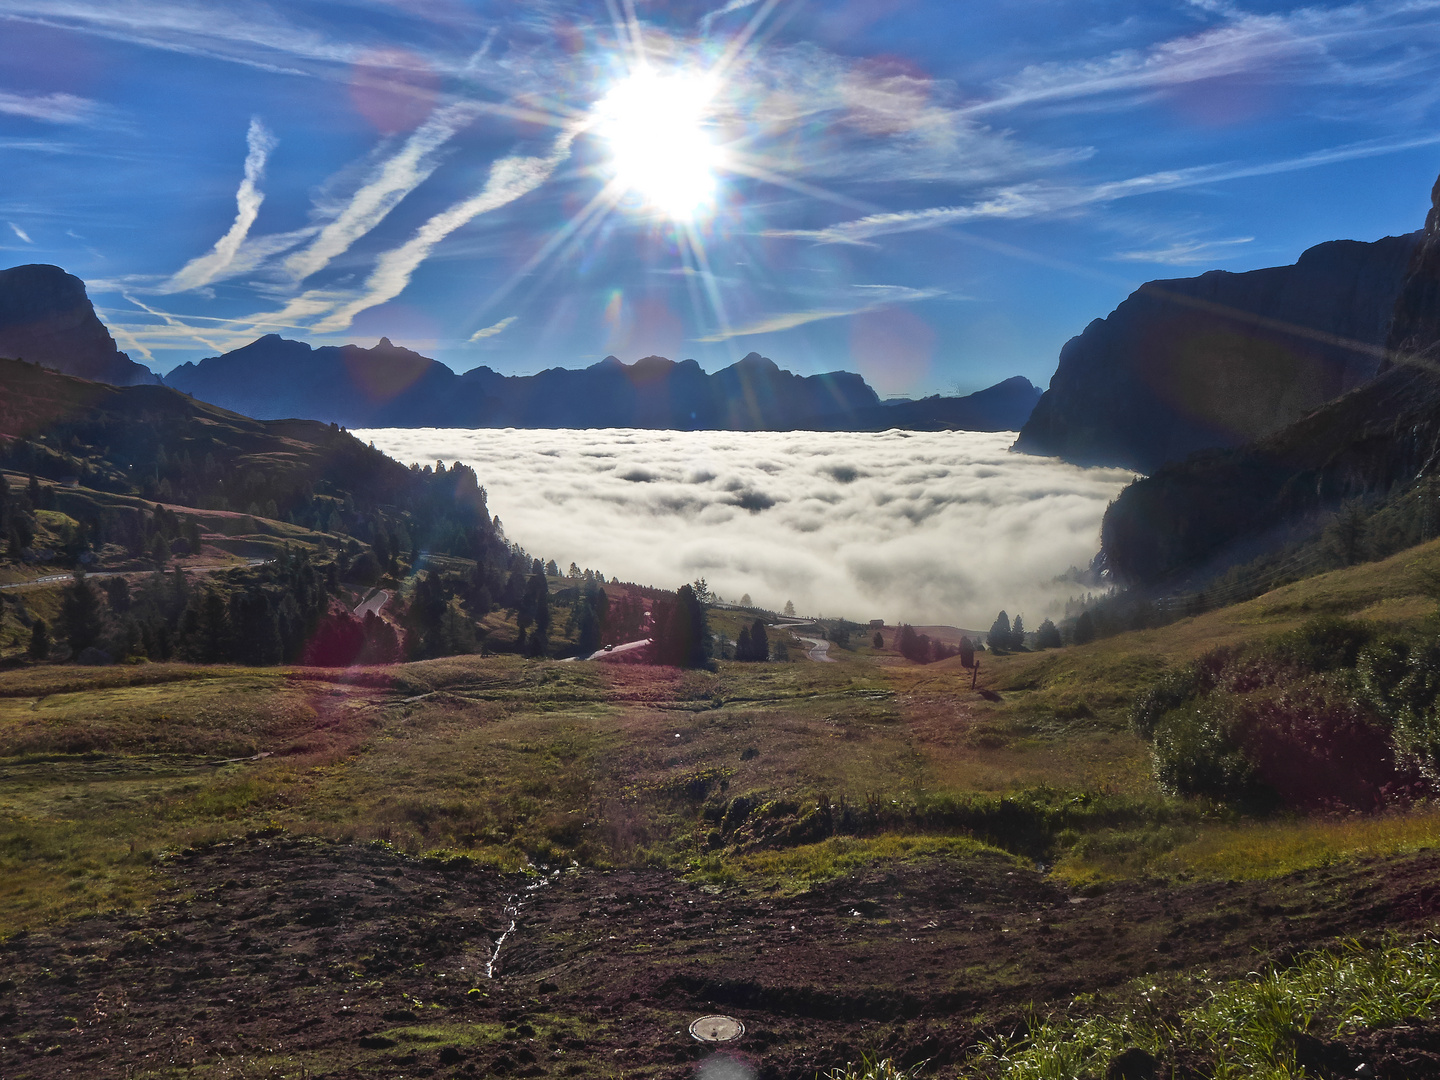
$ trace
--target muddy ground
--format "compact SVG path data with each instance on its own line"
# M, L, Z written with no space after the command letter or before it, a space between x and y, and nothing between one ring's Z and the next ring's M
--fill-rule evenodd
M560 870L544 883L473 866L408 860L383 848L269 837L185 853L163 863L167 891L146 914L91 919L0 943L0 1075L7 1079L87 1075L691 1077L709 1053L685 1031L691 1019L715 1011L740 1017L748 1032L730 1051L766 1078L806 1078L877 1049L944 1075L978 1037L1015 1028L1029 1003L1064 1005L1077 993L1116 987L1141 973L1200 968L1233 975L1336 939L1429 931L1440 916L1440 853L1360 861L1264 882L1117 886L1078 894L999 857L943 860L868 870L803 894L697 887L662 871ZM1440 1025L1411 1025L1324 1048L1325 1071L1351 1073L1364 1060L1379 1078L1440 1076ZM489 977L494 942L514 921Z

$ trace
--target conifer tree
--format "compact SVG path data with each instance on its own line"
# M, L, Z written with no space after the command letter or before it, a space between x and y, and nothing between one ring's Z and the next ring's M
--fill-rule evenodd
M43 660L49 657L51 643L47 624L44 619L36 619L32 625L28 653L29 657L34 660Z
M1002 652L1008 650L1011 644L1011 624L1007 613L1003 609L996 618L987 636L987 644L991 652Z
M769 660L769 643L765 623L761 620L756 618L750 630L750 638L751 658L757 662L764 662Z
M59 624L73 655L77 656L85 649L94 645L99 638L103 628L99 599L82 574L78 572L73 583L63 591L59 618Z
M1042 649L1059 648L1062 644L1060 633L1054 622L1047 618L1038 627L1035 640L1037 648Z

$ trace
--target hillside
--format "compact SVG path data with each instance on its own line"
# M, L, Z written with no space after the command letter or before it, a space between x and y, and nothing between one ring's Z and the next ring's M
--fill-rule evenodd
M25 362L0 359L0 464L13 470L60 481L72 479L87 487L209 509L240 509L274 500L283 514L312 506L317 493L342 502L346 496L368 505L403 503L417 486L411 471L332 425L303 420L259 421L196 400L162 386L115 387L57 373Z
M1364 383L1380 369L1391 319L1419 233L1366 243L1336 240L1306 250L1295 264L1237 274L1215 270L1196 277L1145 283L1105 319L1097 319L1063 347L1053 380L1017 439L1017 451L1059 456L1078 463L1123 466L1149 474L1200 449L1237 447L1273 434L1333 398Z

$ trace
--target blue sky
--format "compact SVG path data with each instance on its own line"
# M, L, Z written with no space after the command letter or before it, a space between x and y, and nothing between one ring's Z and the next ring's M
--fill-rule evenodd
M1420 227L1440 160L1440 0L1398 0L1311 6L1193 2L876 0L541 0L490 4L445 0L185 0L0 0L0 239L4 265L51 261L82 277L123 349L160 371L274 332L319 344L391 338L463 370L482 364L515 373L658 353L716 369L755 349L797 371L858 370L884 394L972 390L1017 373L1045 385L1061 344L1147 279L1288 263L1309 245L1338 237L1368 240Z

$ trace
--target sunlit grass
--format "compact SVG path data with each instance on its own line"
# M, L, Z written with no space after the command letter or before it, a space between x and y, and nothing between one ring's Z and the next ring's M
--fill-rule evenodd
M1404 1020L1433 1017L1440 1002L1440 941L1429 939L1372 950L1355 945L1309 955L1291 967L1264 969L1239 980L1219 981L1201 975L1172 982L1137 981L1121 1000L1076 999L1074 1016L1032 1020L1024 1034L995 1038L981 1045L961 1071L961 1077L1000 1080L1050 1080L1104 1074L1114 1058L1124 1050L1148 1052L1161 1062L1204 1058L1215 1080L1290 1080L1307 1074L1297 1060L1299 1036L1335 1037Z
M831 837L819 843L786 849L762 851L724 857L715 855L695 857L688 862L688 875L694 880L727 885L741 880L778 884L783 887L802 888L837 878L860 868L878 863L941 857L997 856L1023 867L1028 864L997 848L967 837L943 837L888 834L874 837Z
M1194 822L1118 831L1078 840L1054 866L1055 875L1073 884L1156 875L1228 880L1262 879L1323 866L1358 856L1394 856L1440 846L1440 810L1425 808L1378 817L1282 819L1234 824Z
M1063 854L1056 872L1073 882L1151 874L1241 878L1285 873L1360 854L1397 854L1436 844L1440 815L1427 810L1377 819L1242 821L1162 798L1150 773L1147 746L1127 730L1128 704L1158 673L1215 646L1266 637L1322 611L1368 611L1400 624L1423 617L1421 572L1440 561L1439 543L1388 560L1295 584L1235 608L1078 648L983 659L979 694L955 660L924 667L839 650L840 663L721 664L715 672L467 657L348 672L153 665L99 668L40 666L9 671L0 694L0 929L37 924L63 915L143 903L158 886L149 853L272 827L348 841L383 841L409 856L442 850L508 869L576 859L587 864L689 866L717 881L752 876L804 887L879 861L991 851L970 834L1035 860ZM719 855L709 836L720 810L737 797L912 807L915 812L800 847ZM1026 834L987 832L970 820L992 803L1020 800ZM1057 824L1055 807L1106 807Z

